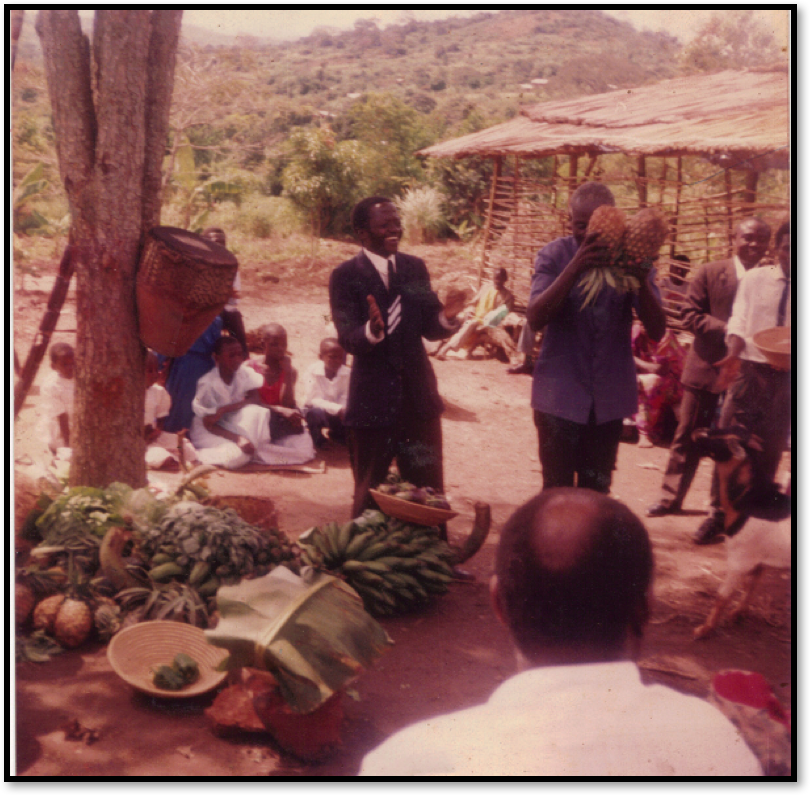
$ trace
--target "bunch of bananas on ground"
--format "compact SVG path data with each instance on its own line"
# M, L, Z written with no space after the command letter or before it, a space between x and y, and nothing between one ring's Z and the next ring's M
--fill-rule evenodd
M220 584L236 584L241 578L263 576L280 563L297 567L298 548L279 529L260 529L246 522L231 508L221 509L191 501L174 504L166 513L160 523L139 532L139 554L146 560L149 579L157 583L180 581L193 587L204 597L214 595Z
M621 209L608 205L597 207L590 218L586 234L597 233L608 248L609 265L603 267L591 268L582 275L579 285L584 293L582 309L593 302L606 284L621 294L628 292L637 292L640 286L637 276L626 269L649 271L668 235L668 227L665 219L654 208L644 208L628 220Z
M360 595L367 610L375 616L396 615L425 604L434 596L446 593L448 584L453 578L451 562L455 553L439 536L439 528L404 523L375 510L366 510L360 518L341 524L333 522L307 530L298 539L302 563L342 576Z

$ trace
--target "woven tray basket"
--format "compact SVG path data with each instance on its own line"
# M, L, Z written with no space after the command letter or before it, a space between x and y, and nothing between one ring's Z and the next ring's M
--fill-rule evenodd
M413 502L384 494L376 490L369 491L383 513L406 522L427 526L435 526L450 520L459 514L455 511L426 506Z
M208 692L220 684L228 674L214 669L227 656L228 652L207 642L203 630L181 622L156 620L138 623L120 631L111 639L107 652L108 661L117 675L134 688L149 695L170 698L188 698ZM161 664L171 665L178 652L184 652L197 662L199 669L199 677L197 681L178 691L163 690L152 683L154 672Z

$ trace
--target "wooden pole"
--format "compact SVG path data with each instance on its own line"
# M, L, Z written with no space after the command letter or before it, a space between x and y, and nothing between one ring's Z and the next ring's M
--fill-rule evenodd
M637 186L639 198L639 206L644 209L648 204L646 171L646 156L639 156L637 159L638 170L637 175Z
M519 250L519 243L521 231L521 210L519 193L521 170L520 168L521 164L520 155L515 155L512 193L512 202L514 210L512 215L513 229L513 251ZM513 272L510 276L514 276Z
M676 185L675 208L673 236L670 251L671 258L676 252L676 248L678 235L678 231L683 179L683 157L679 155L676 160Z
M68 245L62 257L56 279L51 292L45 314L41 322L38 336L31 348L21 372L20 379L15 388L14 403L14 418L16 418L29 391L48 346L50 339L59 317L69 286L70 280L74 270L73 246Z
M487 256L487 248L491 234L494 207L496 196L497 185L501 174L503 160L501 156L494 157L494 165L490 193L489 204L483 239L482 251L478 274L478 288L482 283L483 273Z
M571 154L569 157L569 178L568 182L569 194L569 202L571 197L577 186L578 160L578 154Z
M759 172L751 170L753 171L747 171L745 175L745 189L744 200L748 207L749 212L756 203Z
M725 196L726 206L727 234L727 249L729 252L732 250L734 221L733 214L733 196L732 175L730 169L725 169L724 174L725 187L726 197Z

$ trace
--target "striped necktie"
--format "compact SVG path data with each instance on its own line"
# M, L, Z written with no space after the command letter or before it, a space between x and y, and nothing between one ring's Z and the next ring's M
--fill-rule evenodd
M395 266L394 255L388 261L388 293L391 299L388 307L386 321L386 335L388 340L389 358L396 369L402 369L402 343L400 326L401 318L401 297L399 289L398 276Z

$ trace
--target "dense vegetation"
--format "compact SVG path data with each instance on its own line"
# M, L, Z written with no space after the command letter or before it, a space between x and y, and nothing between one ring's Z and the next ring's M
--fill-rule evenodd
M244 234L263 239L302 229L320 235L341 235L347 232L347 211L358 197L379 192L408 199L424 211L438 205L441 219L426 219L425 231L464 237L480 223L489 177L489 162L423 162L413 152L433 143L490 126L514 116L522 105L654 82L689 71L733 65L728 48L716 46L720 34L742 51L752 40L752 18L714 30L706 43L683 48L672 35L639 31L597 10L519 10L427 23L413 20L381 29L372 20L359 20L348 33L321 29L294 43L274 44L243 35L232 45L206 43L199 30L185 29L177 67L171 138L166 157L166 188L163 222L195 229L225 218ZM65 234L67 207L58 174L48 100L32 16L28 14L14 73L13 126L16 232L51 236ZM766 40L755 39L762 59L773 53Z

